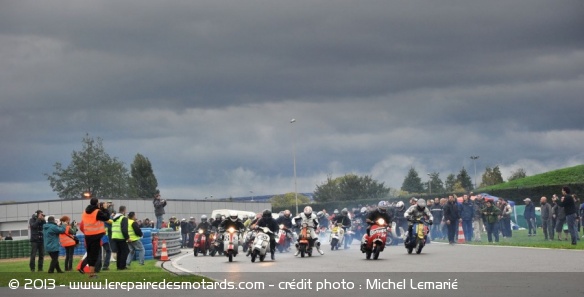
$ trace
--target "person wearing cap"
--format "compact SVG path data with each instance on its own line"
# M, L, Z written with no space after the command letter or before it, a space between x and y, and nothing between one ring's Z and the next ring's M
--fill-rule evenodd
M38 271L43 271L44 254L45 252L44 248L43 231L43 227L46 222L44 218L43 211L37 210L29 221L30 236L31 248L30 260L29 265L31 272L35 272L35 266L36 254L38 253L39 256L38 261Z
M528 236L535 236L536 234L536 227L535 222L536 218L535 213L535 207L530 198L525 198L523 201L525 202L524 217L526 221L528 228Z

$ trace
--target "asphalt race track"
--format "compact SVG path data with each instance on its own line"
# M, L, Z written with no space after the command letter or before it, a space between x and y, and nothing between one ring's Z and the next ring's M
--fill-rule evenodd
M136 290L116 293L100 290L76 291L62 288L52 291L35 291L0 289L2 296L57 296L101 296L120 293L124 296L285 296L340 296L348 294L358 296L376 296L380 294L387 296L549 296L563 295L578 296L584 295L583 277L584 253L580 251L489 246L452 245L437 243L428 244L421 253L408 255L403 245L387 247L378 260L366 260L356 241L348 250L331 251L329 245L323 244L324 256L317 254L311 257L294 257L292 253L276 253L276 261L267 258L264 262L253 263L241 251L231 264L225 256L194 256L191 250L183 250L183 254L172 257L170 261L163 264L165 268L175 273L186 273L204 275L217 281L213 290L209 287L186 290Z

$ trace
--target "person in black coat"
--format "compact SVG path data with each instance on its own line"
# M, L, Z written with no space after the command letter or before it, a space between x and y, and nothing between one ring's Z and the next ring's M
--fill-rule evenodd
M460 220L460 214L458 204L456 200L453 195L449 195L448 201L444 207L443 214L443 222L447 225L448 231L448 239L450 244L454 244L454 240L459 220Z
M31 272L35 272L35 266L36 254L38 253L39 256L38 261L38 271L43 271L44 253L45 253L44 248L43 227L46 222L44 216L43 212L41 210L37 210L32 216L29 221L30 235L31 249L30 260L29 264Z
M272 216L272 212L267 209L263 211L262 218L257 222L257 226L260 227L267 227L273 233L267 233L270 237L270 245L271 259L275 261L275 250L276 246L275 235L277 234L279 227L278 223L276 221Z

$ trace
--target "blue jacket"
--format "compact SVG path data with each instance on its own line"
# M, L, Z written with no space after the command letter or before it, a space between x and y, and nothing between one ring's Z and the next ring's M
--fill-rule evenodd
M460 216L462 220L472 220L474 216L474 210L473 203L469 200L465 201L467 202L463 201L460 205Z
M48 222L43 225L43 235L45 251L48 252L58 252L60 247L59 234L64 233L66 229L62 226L58 226L52 222Z
M535 206L532 201L530 203L525 205L524 214L524 218L527 219L534 219L536 218L535 211Z

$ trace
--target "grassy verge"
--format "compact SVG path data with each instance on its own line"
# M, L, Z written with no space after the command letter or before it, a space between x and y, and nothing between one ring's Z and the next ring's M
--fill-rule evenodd
M467 242L467 244L478 245L487 245L510 246L532 247L541 248L564 249L584 250L584 241L578 241L578 245L571 245L570 236L566 237L563 233L561 239L568 238L568 241L563 240L558 242L557 238L553 241L545 241L543 233L539 228L536 236L528 236L528 230L521 230L513 231L511 238L503 238L501 235L498 243L488 243L488 238L486 233L482 233L481 236L482 242ZM438 242L448 242L441 240L435 240Z
M104 283L106 279L110 282L159 282L163 281L170 282L200 282L204 279L208 281L210 280L201 276L191 275L176 275L156 266L156 260L147 260L143 266L133 263L129 270L116 271L115 266L115 262L113 262L113 270L101 271L98 279L91 281ZM44 272L30 272L29 265L29 259L9 259L0 261L0 287L7 287L10 280L15 279L19 281L21 285L24 285L26 279L53 279L56 286L62 285L69 286L70 282L84 282L89 280L87 274L82 274L75 270L70 272L49 274L47 271L51 259L45 256L44 265ZM78 263L79 259L75 257L74 262L74 266ZM61 268L63 266L63 259L61 256L60 261Z

